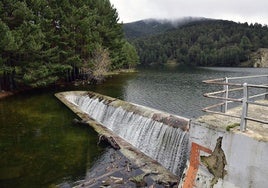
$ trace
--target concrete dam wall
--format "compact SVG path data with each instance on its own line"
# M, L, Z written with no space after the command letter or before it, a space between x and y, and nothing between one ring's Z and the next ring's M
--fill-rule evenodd
M65 94L65 99L79 108L83 112L125 140L145 154L158 162L174 174L178 175L180 177L185 167L189 152L189 119L169 114L156 110L142 106L106 96L91 92L69 92Z
M267 186L268 168L268 138L250 130L243 133L239 131L235 128L227 131L226 127L220 125L223 120L219 120L217 116L215 121L210 118L210 122L217 122L210 124L201 118L190 122L189 119L170 114L142 106L106 96L91 92L81 91L73 91L55 94L57 97L78 115L82 118L91 118L105 128L132 145L146 155L160 163L166 169L176 176L168 176L172 179L180 180L179 187L201 187L199 188L222 187L234 188L241 187L250 187L263 188ZM266 128L261 132L267 132Z

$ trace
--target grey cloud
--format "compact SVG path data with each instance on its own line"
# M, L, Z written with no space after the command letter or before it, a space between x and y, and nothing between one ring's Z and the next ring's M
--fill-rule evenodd
M266 0L220 0L181 0L110 0L113 5L117 8L120 17L122 21L127 22L141 19L150 18L178 18L188 16L206 17L210 18L225 19L237 21L242 22L258 22L264 24L268 24L268 1Z

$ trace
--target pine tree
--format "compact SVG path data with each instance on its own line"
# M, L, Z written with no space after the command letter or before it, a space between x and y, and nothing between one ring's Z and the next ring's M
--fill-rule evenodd
M45 86L61 79L67 78L68 81L72 81L78 78L83 79L94 75L99 66L108 70L120 68L126 64L121 61L126 57L122 54L124 43L122 25L118 23L118 15L115 8L111 6L109 0L64 0L60 1L54 0L47 1L37 0L2 0L0 3L0 30L1 38L0 51L1 49L0 64L1 68L0 75L2 78L0 83L1 89L4 87L8 90L14 89L18 84L27 85L34 87ZM96 60L96 54L103 58L107 64L99 63L103 61Z
M124 63L124 68L133 68L137 66L135 65L137 65L139 61L139 56L138 58L137 52L134 46L129 43L130 42L125 41L125 42L123 46L122 51L123 59L120 61Z

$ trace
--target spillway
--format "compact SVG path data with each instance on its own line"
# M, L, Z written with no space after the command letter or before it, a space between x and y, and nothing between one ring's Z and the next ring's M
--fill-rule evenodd
M165 180L167 182L179 181L179 187L228 187L232 188L243 187L267 187L267 160L264 160L268 153L267 134L267 128L266 124L256 123L249 123L246 131L242 132L235 127L228 131L227 127L234 124L238 119L225 118L215 114L203 116L195 120L191 120L191 127L189 119L177 116L121 100L91 92L79 91L69 91L55 94L59 99L90 125L99 133L114 137L121 147L120 152L140 167L142 171L146 173L159 172L157 177L153 180ZM255 105L250 114L254 113L263 117L266 117L265 105L260 107ZM238 109L234 108L230 113L236 113ZM188 167L186 167L186 160L189 160Z
M189 153L189 120L185 118L163 112L150 108L124 101L99 94L91 92L70 92L65 95L65 99L79 108L84 113L116 134L145 154L158 162L174 174L181 176L185 166Z

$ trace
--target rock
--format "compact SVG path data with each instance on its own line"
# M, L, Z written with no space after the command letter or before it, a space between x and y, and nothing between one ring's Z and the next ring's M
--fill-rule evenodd
M253 53L251 56L251 61L253 62L253 66L256 67L268 67L268 49L266 48L262 48L258 49L258 51Z
M129 180L136 184L137 187L143 187L147 186L147 183L145 181L145 177L149 174L146 173L142 173L144 174L141 174L137 176L130 178Z
M75 120L74 118L72 122L75 124L80 125L88 125L88 123L87 122L83 120L79 120L75 118Z
M103 142L108 144L114 148L116 150L122 149L120 147L112 136L108 136L110 137L104 135L100 135L99 137L99 141L98 144L102 143Z
M110 178L114 181L115 184L123 184L123 178L111 176Z

